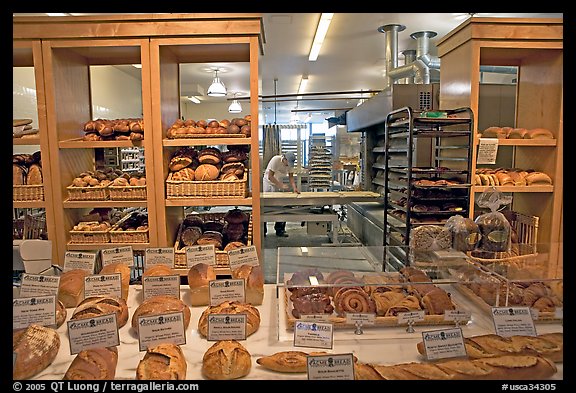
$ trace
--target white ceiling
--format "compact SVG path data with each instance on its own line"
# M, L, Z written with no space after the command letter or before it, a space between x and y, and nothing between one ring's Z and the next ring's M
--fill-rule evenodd
M398 34L399 65L403 62L402 50L416 49L416 41L409 36L418 31L433 31L438 35L430 40L430 54L437 55L435 43L469 17L469 13L335 13L317 61L313 62L308 61L308 54L319 18L321 13L262 13L265 37L264 52L259 64L261 89L260 94L264 96L296 94L301 76L307 74L309 81L306 92L311 93L342 91L381 90L384 85L382 72L385 67L385 34L378 32L378 27L388 24L402 24L407 28ZM361 95L356 94L354 99L326 99L346 96L317 96L311 98L326 98L322 100L285 101L294 98L264 98L260 106L264 123L288 124L293 109L310 110L313 122L323 122L327 118L339 113L334 110L355 107ZM237 92L243 97L249 93L249 63L211 63L207 64L185 64L181 68L182 95L196 95L198 85L206 91L214 75L205 68L214 66L223 67L226 71L219 75L230 93ZM563 17L563 13L475 13L481 17L520 17L539 18ZM126 65L126 72L140 71ZM299 111L301 120L309 113Z

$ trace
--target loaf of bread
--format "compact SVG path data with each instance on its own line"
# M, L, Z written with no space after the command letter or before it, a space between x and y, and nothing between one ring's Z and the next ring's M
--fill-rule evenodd
M137 307L132 316L131 324L133 329L138 333L139 328L138 321L138 317L148 317L156 315L160 315L179 312L183 312L184 324L184 330L186 330L190 322L191 314L190 308L180 299L166 295L157 295L149 298L145 300Z
M100 274L114 274L121 273L121 284L122 298L127 302L129 292L129 288L131 272L131 267L124 263L112 263L105 266L101 269Z
M13 332L13 352L16 354L16 358L13 369L13 380L21 380L31 378L48 367L53 362L57 355L60 347L60 339L58 334L55 329L35 324L31 324L25 329L21 329Z
M71 316L71 320L91 318L103 315L115 313L116 315L118 329L122 327L127 323L128 317L128 309L126 301L124 299L104 296L95 296L86 298L78 305Z
M277 352L271 355L263 356L256 359L256 363L269 370L285 373L305 373L307 370L307 356L316 356L329 354L326 352L313 352L309 353L301 351L280 351L282 352Z
M530 355L504 355L489 358L473 359L456 359L433 362L416 362L393 365L364 364L357 363L355 369L355 379L402 380L539 380L551 378L558 370L554 362L545 357Z
M180 346L172 343L161 343L147 348L146 353L137 366L136 375L136 380L182 380L186 379L187 365L183 352Z
M178 274L174 269L167 265L159 264L148 267L147 267L142 276L144 278L145 277L160 276L177 275Z
M523 128L513 128L508 135L508 139L523 139L527 133L528 131L527 129Z
M60 327L65 321L67 316L67 313L66 308L62 302L62 301L58 300L57 302L56 309L56 319L55 317L56 323L56 329Z
M58 299L63 303L66 308L76 308L84 298L84 281L86 276L88 276L88 272L81 269L74 269L63 273L60 277L58 295Z
M507 138L508 131L508 127L501 127L491 126L493 127L489 127L482 132L482 137L487 138L501 138L503 139Z
M206 308L201 315L198 322L198 331L201 336L206 337L208 336L208 320L211 315L218 314L246 314L246 337L247 337L256 332L260 325L260 315L258 309L250 304L231 301L226 301L217 305Z
M100 347L83 350L76 355L67 370L63 378L65 380L113 380L115 376L118 359L118 351L116 347Z
M488 334L475 336L464 339L467 354L469 358L491 358L504 355L525 355L544 356L555 362L563 362L563 333L551 333L534 336L515 335L508 337L504 337L494 334ZM425 355L425 347L423 342L418 342L417 347L419 354Z
M534 186L539 185L552 185L552 180L549 175L545 173L537 171L533 171L535 172L529 172L525 177L526 184L529 186L534 185Z
M42 169L40 165L36 164L33 164L29 166L26 178L26 184L29 185L39 185L43 184L43 180Z
M245 302L253 305L262 305L264 294L264 278L262 270L260 266L253 266L244 264L232 270L232 277L235 279L245 279Z
M203 263L199 263L190 268L187 275L190 292L190 304L193 306L205 306L210 304L209 291L209 282L216 279L216 274L214 268L210 265Z
M543 128L534 128L534 129L527 130L529 131L524 135L524 139L554 139L554 135L547 129Z
M237 341L233 340L223 340L215 342L205 353L202 362L202 373L206 378L214 380L230 380L240 378L247 375L250 371L251 367L251 356L244 346Z
M13 164L13 185L22 185L26 184L26 169L27 168L22 165L18 164Z
M210 164L202 164L198 166L195 172L195 179L201 181L210 181L215 180L219 177L220 171L217 166Z

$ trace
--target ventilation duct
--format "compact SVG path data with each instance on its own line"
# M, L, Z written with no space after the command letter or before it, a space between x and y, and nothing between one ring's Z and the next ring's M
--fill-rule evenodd
M405 61L404 62L405 65L414 62L416 59L416 50L412 49L408 49L408 50L401 51L404 56ZM404 83L407 84L414 84L414 76L411 76L404 78Z

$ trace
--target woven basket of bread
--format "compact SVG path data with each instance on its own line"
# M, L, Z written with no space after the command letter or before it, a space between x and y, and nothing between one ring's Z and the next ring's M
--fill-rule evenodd
M184 225L180 224L174 247L175 255L174 268L187 269L186 251L186 247L181 240L181 236ZM226 251L216 250L215 253L216 263L216 267L226 268L230 267L228 254ZM221 222L222 224L225 222L224 217L226 213L200 213L199 215L203 220L204 222L213 221ZM253 239L253 229L252 214L250 214L247 235L247 242L246 246L251 246Z
M110 243L110 228L109 228L105 230L94 230L90 231L74 230L69 230L70 236L70 244L83 244L106 243Z
M225 180L201 181L185 181L173 180L170 175L166 181L167 199L196 198L217 197L238 197L245 198L247 195L247 173L244 173L243 178L239 180L223 181Z
M146 200L147 196L147 190L146 186L115 186L112 185L108 186L109 198L111 200Z
M109 233L111 243L149 243L149 232L147 220L147 214L142 216L145 222L137 218L141 215L137 213L129 213L112 226Z
M69 197L68 200L73 201L92 201L109 200L109 191L108 186L79 187L75 186L68 186L67 189Z
M44 201L44 188L42 184L38 185L13 185L13 201Z

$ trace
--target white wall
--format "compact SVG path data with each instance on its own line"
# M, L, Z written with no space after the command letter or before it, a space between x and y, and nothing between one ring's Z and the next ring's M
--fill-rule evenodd
M238 113L229 113L228 108L232 101L228 101L223 99L223 101L221 102L210 103L204 102L200 104L195 104L188 100L181 100L181 112L185 119L199 120L204 119L204 120L213 119L220 121L226 119L230 120L233 118L240 118L250 114L250 101L241 101L242 112Z
M142 108L142 98L141 81L113 66L90 66L91 82L91 88L93 108L93 119L101 118L106 119L135 118L143 117Z
M13 117L14 119L18 118L31 119L33 120L32 126L37 129L38 125L38 121L36 97L36 88L33 67L13 67Z

